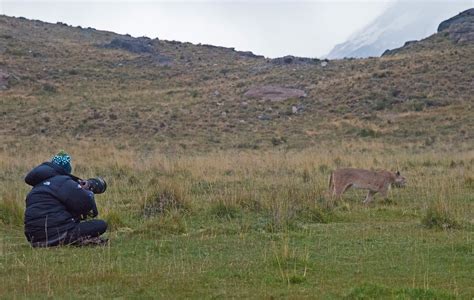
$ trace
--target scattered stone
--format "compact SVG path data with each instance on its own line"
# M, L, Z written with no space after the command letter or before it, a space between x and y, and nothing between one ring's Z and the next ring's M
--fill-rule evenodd
M257 117L258 119L263 121L267 121L272 119L271 116L264 114L262 114Z
M4 72L0 70L0 90L5 90L9 88L9 81L10 75L5 72Z
M214 96L219 97L220 96L220 92L217 90L214 91Z
M292 106L292 113L295 114L299 111L298 110L296 106Z
M267 85L263 86L258 86L250 88L247 92L244 93L244 96L250 98L256 98L264 100L274 101L275 102L282 101L293 98L303 98L307 96L306 92L302 90L293 88L288 88L272 85Z
M321 63L321 67L326 67L328 64L328 62L326 61L322 61Z

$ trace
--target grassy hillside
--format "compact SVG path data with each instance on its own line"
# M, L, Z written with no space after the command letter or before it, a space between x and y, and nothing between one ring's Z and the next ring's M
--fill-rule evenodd
M428 140L457 143L472 139L474 130L472 109L474 68L472 44L457 45L441 34L430 37L412 51L395 56L368 59L329 61L324 68L319 61L300 63L283 63L224 48L158 40L144 40L147 52L137 53L122 49L104 48L115 39L140 40L107 32L12 18L1 16L2 33L0 40L0 69L10 75L10 89L1 92L2 136L33 137L98 138L116 143L130 142L163 148L213 149L218 148L270 148L276 146L290 148L304 148L329 140L377 139L392 143L409 142L421 144ZM308 97L274 101L248 98L243 95L250 87L272 85L303 89Z
M472 299L474 210L474 83L473 43L455 43L441 33L380 58L326 61L288 57L271 60L245 52L211 46L122 36L107 32L0 16L0 279L0 298L191 298L430 299ZM108 221L110 244L103 248L74 248L33 249L28 245L22 231L25 196L30 188L23 182L24 174L62 148L71 153L74 174L82 177L103 176L108 181L108 192L96 196L100 217ZM361 204L366 192L352 189L333 205L327 189L329 172L340 167L400 170L409 183L404 189L392 189L387 200L377 195L370 206ZM282 88L292 88L307 96L278 100L276 92ZM247 97L249 91L272 91L256 98Z

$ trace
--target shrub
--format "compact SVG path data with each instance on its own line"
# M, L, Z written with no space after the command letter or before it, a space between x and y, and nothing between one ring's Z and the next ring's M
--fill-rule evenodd
M112 230L116 230L119 228L126 227L126 225L122 218L117 212L113 211L109 211L104 218L106 221L108 225L108 229Z
M364 284L352 289L350 293L343 298L346 299L421 299L455 299L454 296L443 293L433 290L429 289L413 288L409 288L395 289L375 284Z
M181 210L187 210L188 208L185 202L185 193L183 187L176 182L162 182L157 189L145 200L142 210L145 217L149 217L161 214L172 211Z
M19 226L23 224L23 209L22 205L20 205L18 201L16 201L14 197L4 196L0 201L0 222L5 224L12 225L17 225Z
M313 208L304 208L299 210L298 215L298 219L305 222L314 223L328 223L329 219L328 213L317 207Z
M185 221L184 216L177 211L172 211L165 215L152 217L144 222L138 231L143 233L152 235L171 234L183 234L187 232L187 225Z
M49 83L44 83L42 87L45 92L54 93L57 91L56 87L53 85Z
M237 217L241 216L241 214L240 210L236 206L228 204L221 202L219 202L211 207L210 212L211 214L224 219L233 219Z
M439 203L435 205L428 208L426 212L421 221L422 225L428 228L451 229L455 229L460 227L460 225L450 213L445 205Z
M358 136L359 135L361 137L378 137L379 135L375 130L368 128L362 128L359 132Z

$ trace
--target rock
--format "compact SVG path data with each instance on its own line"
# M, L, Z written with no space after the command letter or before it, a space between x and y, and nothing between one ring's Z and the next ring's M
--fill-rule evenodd
M293 105L291 109L292 109L292 113L294 114L301 113L304 111L304 106L301 104L297 104L299 105Z
M153 44L150 38L142 37L138 38L126 37L122 37L120 38L115 38L109 43L103 46L103 47L111 49L116 49L125 50L134 53L154 53Z
M444 21L439 25L438 30L439 33L442 32L447 34L449 39L450 39L456 43L474 42L474 8L472 8L460 13L456 16Z
M219 97L220 96L220 92L217 90L214 91L214 96Z
M328 63L327 61L322 61L321 64L322 67L326 67Z
M293 98L303 98L307 96L306 92L302 90L293 88L288 88L272 85L266 85L262 86L258 86L250 88L244 95L249 98L257 98L263 100L268 100L276 102L285 100Z
M262 114L258 116L258 119L263 121L267 121L272 119L270 115Z
M263 58L265 57L261 55L257 55L250 51L236 51L238 55L242 56L240 57L257 58Z
M411 41L407 41L402 47L393 49L388 49L383 52L381 56L388 56L397 54L402 50L408 49L412 47L418 43L418 41L417 40L413 40Z
M289 55L287 56L281 57L279 58L271 59L270 62L277 65L312 65L316 64L320 62L320 60L315 58L297 57Z
M444 31L445 30L454 25L460 24L468 22L472 22L473 21L468 19L473 18L474 18L474 8L472 8L465 11L458 14L458 15L451 18L442 22L438 27L438 32Z
M9 81L10 75L5 72L4 72L0 70L0 90L4 90L8 89L9 85Z

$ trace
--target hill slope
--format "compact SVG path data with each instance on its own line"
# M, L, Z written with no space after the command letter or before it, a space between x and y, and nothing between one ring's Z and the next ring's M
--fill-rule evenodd
M285 147L302 148L337 139L342 140L372 139L397 144L403 141L421 144L443 141L454 143L472 141L474 128L471 106L473 102L474 46L472 42L456 43L444 34L436 34L400 54L378 58L354 60L322 61L291 57L272 60L227 48L133 37L85 28L0 16L0 52L1 118L0 135L7 141L35 139L98 139L119 144L130 143L170 149L251 148Z

